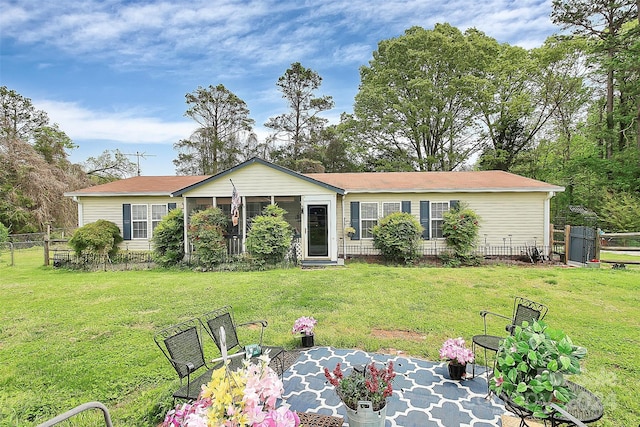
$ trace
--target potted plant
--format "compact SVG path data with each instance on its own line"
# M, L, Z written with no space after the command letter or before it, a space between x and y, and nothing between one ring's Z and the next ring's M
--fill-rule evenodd
M301 335L302 345L304 347L312 347L314 344L314 330L317 320L312 317L303 316L295 320L292 332L292 334L296 334Z
M344 229L345 233L350 238L354 236L356 231L354 227L349 226Z
M339 397L346 407L348 423L350 427L379 426L384 427L386 416L386 400L392 393L392 384L395 374L392 361L389 361L386 366L379 369L374 361L363 367L355 367L347 376L343 372L339 362L332 372L325 366L324 373L326 378L335 388Z
M497 354L495 375L491 382L490 388L506 402L508 406L519 412L523 409L536 418L547 418L552 412L549 404L554 403L561 407L574 396L565 381L565 374L577 374L581 372L579 361L586 355L586 349L573 344L570 338L561 331L550 329L544 322L535 320L531 323L524 321L521 327L516 325L514 334L501 341Z
M449 377L453 380L459 380L466 377L466 363L474 361L474 355L472 351L466 347L465 340L461 337L456 338L450 338L444 342L439 352L441 359L445 359L449 361L448 366Z
M204 427L231 426L258 426L297 427L301 424L298 415L286 406L276 407L284 390L283 384L276 372L268 366L270 361L267 355L262 355L256 365L245 359L244 366L233 372L229 371L228 364L213 371L211 381L203 389L197 400L177 405L175 409L168 412L161 427Z
M598 259L594 258L586 262L587 267L592 268L600 268L600 262Z

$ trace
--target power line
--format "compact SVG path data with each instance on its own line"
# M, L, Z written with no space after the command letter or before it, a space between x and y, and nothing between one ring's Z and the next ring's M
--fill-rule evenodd
M151 154L147 154L144 152L140 152L136 151L135 153L123 153L124 155L129 156L136 156L137 160L137 176L141 176L140 162L140 158L145 159L145 161L147 157L154 157L156 156Z

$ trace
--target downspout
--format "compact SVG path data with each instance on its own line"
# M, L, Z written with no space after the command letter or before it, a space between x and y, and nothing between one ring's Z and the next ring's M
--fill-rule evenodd
M552 191L549 191L544 201L543 228L543 242L544 248L550 248L551 243L550 240L550 199L556 194Z

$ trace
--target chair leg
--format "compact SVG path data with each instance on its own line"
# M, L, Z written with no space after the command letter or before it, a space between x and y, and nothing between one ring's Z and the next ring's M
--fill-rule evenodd
M485 372L487 384L487 394L484 399L488 399L490 398L492 393L490 389L490 382L488 365L487 350L485 347L484 350ZM495 359L494 361L494 367L495 365ZM495 371L492 371L492 375L493 373Z

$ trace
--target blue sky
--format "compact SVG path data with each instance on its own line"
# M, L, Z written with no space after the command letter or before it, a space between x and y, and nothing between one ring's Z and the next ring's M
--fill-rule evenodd
M371 59L379 41L399 36L412 25L430 29L437 23L446 22L463 30L473 26L499 41L530 48L540 46L547 37L560 30L550 22L551 0L451 0L447 1L415 0L295 0L220 1L216 0L129 1L115 0L0 0L0 83L30 99L69 135L79 148L71 152L71 161L78 163L107 149L119 149L125 153L147 153L140 163L142 175L175 175L172 160L178 156L172 144L191 135L197 124L185 116L185 94L203 86L222 84L246 102L256 123L255 130L261 142L270 132L262 125L271 117L286 111L286 105L276 87L277 80L294 61L318 72L324 80L318 94L334 97L335 108L323 115L335 124L342 112L352 112L353 101L359 85L359 68Z

